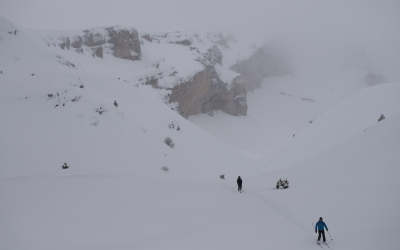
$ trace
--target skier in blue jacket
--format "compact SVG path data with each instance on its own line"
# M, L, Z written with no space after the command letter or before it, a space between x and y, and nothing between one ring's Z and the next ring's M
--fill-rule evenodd
M324 226L328 232L328 229L326 225L323 221L322 217L320 217L318 222L316 223L315 230L316 234L317 232L317 228L318 226L318 230L319 234L317 242L318 241L319 243L321 236L322 233L323 239L324 244L326 241L324 230Z

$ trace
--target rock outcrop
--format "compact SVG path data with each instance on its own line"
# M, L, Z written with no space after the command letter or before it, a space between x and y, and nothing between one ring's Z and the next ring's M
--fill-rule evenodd
M112 27L107 29L108 31L109 40L107 42L113 45L112 49L114 56L119 58L131 60L139 60L141 56L141 50L140 43L137 30L135 29L121 29L117 30Z
M181 32L168 33L165 37L158 37L162 40L163 38L168 39L167 42L187 46L194 53L199 54L196 60L204 65L204 70L198 72L189 80L183 81L171 88L165 88L172 92L166 99L181 115L186 118L190 116L217 110L221 110L230 115L247 115L247 110L246 93L260 87L262 81L265 77L283 75L290 73L290 71L283 59L277 53L266 48L254 49L253 54L249 53L245 60L240 61L229 68L222 66L223 58L223 54L220 50L230 50L229 42L237 42L233 36L224 37L220 35L214 37L207 50L200 50L199 44L203 47L209 34L202 36L200 33L191 31L192 35ZM146 79L145 84L151 85L155 88L163 89L162 85L159 81L166 75L161 71L159 75L154 75ZM232 80L232 72L238 73ZM143 36L143 38L149 41L149 39Z
M213 65L209 65L202 71L195 74L192 80L178 85L171 89L172 93L169 100L171 102L177 102L179 105L178 110L181 115L186 118L191 115L195 115L201 113L207 113L208 111L221 110L228 114L235 115L246 115L247 113L246 90L243 84L241 83L239 77L233 84L232 88L229 89L228 84L221 81Z
M76 49L77 53L83 53L83 45L91 49L93 56L103 58L104 47L108 49L114 56L122 59L135 60L140 60L141 56L141 51L140 42L137 30L132 28L121 28L116 26L103 29L96 29L84 30L82 35L77 35L69 37L61 37L58 45L63 49L70 49L70 46Z
M141 46L151 43L155 46L162 43L167 51L169 46L173 46L170 50L185 56L182 60L191 60L190 70L181 65L177 68L164 58L161 51L159 60L149 65L143 65L144 70L142 75L132 76L134 82L153 86L153 88L163 90L161 95L165 96L165 102L186 118L192 115L211 112L217 110L221 110L230 115L247 115L246 93L260 87L262 79L269 76L281 75L286 73L277 57L270 51L265 48L259 48L249 47L242 56L238 56L237 60L243 59L234 65L223 65L223 56L230 52L240 55L242 51L237 51L236 40L233 36L224 36L220 33L216 34L191 29L183 31L169 32L165 34L156 33L152 34L142 33L140 39L136 29L115 26L107 28L98 28L83 30L81 34L72 33L68 36L63 36L48 44L58 44L63 50L72 48L79 53L89 53L94 57L103 58L104 53L111 54L118 58L129 60L141 60ZM200 66L192 63L195 61L200 62ZM171 57L170 53L166 53L167 57ZM181 46L181 49L177 48L177 44ZM232 62L232 57L227 61Z

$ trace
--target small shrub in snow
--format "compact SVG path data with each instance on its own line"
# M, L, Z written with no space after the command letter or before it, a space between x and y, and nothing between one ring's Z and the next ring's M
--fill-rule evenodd
M289 188L289 183L286 178L286 180L281 180L281 179L277 182L276 187L276 189L285 189Z
M97 126L99 124L99 120L97 120L89 125L93 126Z
M175 145L173 141L170 137L166 137L164 140L165 144L166 144L172 148L174 148Z
M165 166L164 165L161 169L166 172L168 172L169 168Z
M219 175L220 179L224 179L225 181L225 175L220 175L220 177Z
M117 107L118 107L118 102L117 104L116 99L114 102L114 106Z
M95 111L99 113L100 115L104 112L107 112L107 110L106 110L101 107L100 107L95 110Z
M64 163L62 166L62 169L68 169L70 167L66 164L68 163Z
M178 125L176 121L172 121L168 126L170 129L174 129L175 131L175 128L178 132L180 129L179 123Z
M80 96L76 96L72 99L70 100L73 102L75 102L80 101L78 100L82 97Z
M84 85L82 84L78 87L83 88L84 88Z
M382 113L380 117L378 120L378 122L379 122L385 119L385 117Z

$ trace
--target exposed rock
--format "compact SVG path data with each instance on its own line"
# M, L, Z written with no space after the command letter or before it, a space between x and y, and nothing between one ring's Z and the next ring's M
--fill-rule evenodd
M192 45L192 41L189 39L185 39L183 40L174 42L170 42L173 43L178 44L186 46L188 46Z
M97 56L98 57L103 58L103 48L101 44L100 46L94 47L93 48L93 56Z
M142 35L142 38L148 40L146 41L152 42L153 40L153 38L148 34L144 34L146 35Z
M112 49L114 56L119 58L133 60L140 60L141 56L141 50L140 43L137 30L135 29L129 29L131 30L125 29L116 30L112 27L107 29L108 31L109 39L107 42L114 45Z
M215 45L207 51L208 53L207 59L214 65L217 63L221 65L222 65L222 60L223 56L220 50L217 45Z
M247 91L251 91L261 86L261 81L266 75L264 68L265 61L266 59L266 55L262 49L259 49L255 54L248 59L240 62L232 66L231 69L236 72L241 74L242 79L246 87Z
M179 104L178 108L181 115L186 118L191 115L195 115L201 113L207 113L208 111L221 110L232 115L247 115L246 91L245 86L241 83L239 78L234 84L232 88L228 89L227 83L222 82L212 65L207 65L204 70L195 74L192 80L178 85L171 89L172 93L168 102L176 102Z
M90 47L102 45L106 42L103 36L99 33L95 33L94 31L88 30L84 30L83 41L84 45Z
M158 78L155 76L151 77L150 78L148 77L146 78L146 82L143 84L147 85L151 85L154 88L160 88L158 84Z
M82 47L83 43L83 41L81 37L80 36L76 36L71 45L72 47L78 49Z
M63 41L60 45L60 46L63 50L65 47L68 49L70 48L70 39L68 37L64 37L63 39L62 37L62 41Z
M104 34L104 29L97 28L83 31L83 35L78 35L67 37L63 37L59 38L59 46L63 49L73 47L77 53L83 53L84 51L83 44L91 49L92 55L103 58L104 48L111 49L114 56L119 58L133 60L139 60L141 57L141 50L138 32L134 29L120 28L118 26L114 27L106 28L108 36Z

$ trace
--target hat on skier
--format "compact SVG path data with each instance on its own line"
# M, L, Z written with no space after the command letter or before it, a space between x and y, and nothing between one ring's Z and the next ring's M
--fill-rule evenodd
M324 219L321 217L318 219L322 221Z

